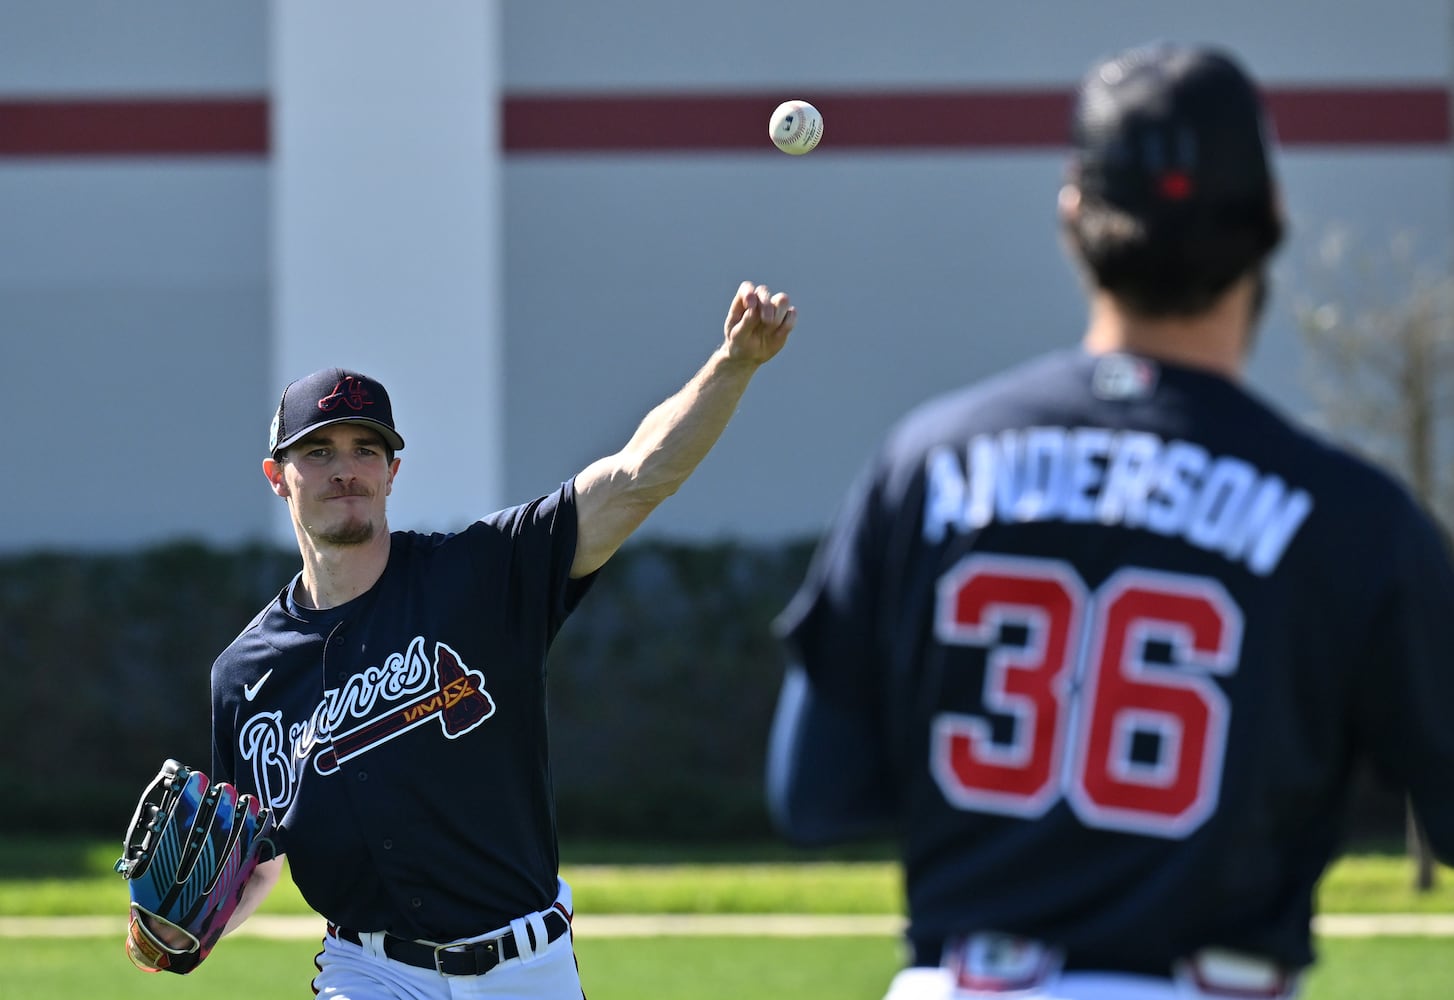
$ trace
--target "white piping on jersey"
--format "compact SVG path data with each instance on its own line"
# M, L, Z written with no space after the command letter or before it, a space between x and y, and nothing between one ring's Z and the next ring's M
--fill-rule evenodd
M1314 506L1310 493L1233 456L1213 456L1199 444L1181 440L1166 441L1148 432L1088 427L1034 427L974 436L962 453L947 445L937 446L926 455L926 492L922 536L927 543L939 544L949 532L972 532L994 521L1005 523L1057 521L1125 526L1180 539L1200 549L1216 552L1264 577L1273 571Z

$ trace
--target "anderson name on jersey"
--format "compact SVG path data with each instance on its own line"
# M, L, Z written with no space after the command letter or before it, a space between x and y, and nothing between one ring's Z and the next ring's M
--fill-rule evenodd
M932 545L941 542L949 531L973 531L995 520L1008 523L1058 520L1139 528L1224 555L1263 577L1273 571L1313 506L1311 495L1235 456L1214 456L1199 444L1183 440L1164 441L1154 433L1093 427L1038 427L975 435L962 454L948 445L935 446L927 455L923 538Z

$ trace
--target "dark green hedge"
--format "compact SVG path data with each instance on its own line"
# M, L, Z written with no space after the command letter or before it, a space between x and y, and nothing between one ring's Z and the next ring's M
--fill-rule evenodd
M779 547L637 543L617 554L561 633L551 654L549 683L555 780L561 832L572 837L697 840L754 839L770 835L761 794L767 735L784 661L769 626L803 576L812 546L806 541ZM254 547L226 551L179 543L138 552L103 556L41 554L0 560L0 728L11 736L0 761L0 833L78 831L120 836L142 786L166 756L202 763L210 760L208 674L214 657L298 569L296 551ZM1362 778L1353 829L1364 836L1396 836L1402 832L1401 800Z
M805 571L811 547L806 543L777 550L733 546L693 547L652 544L629 548L609 564L559 636L551 655L549 687L557 797L561 829L584 835L651 835L681 837L767 835L761 783L768 730L783 670L782 652L770 629L772 618L782 610Z
M0 762L0 829L7 832L69 829L120 833L144 784L167 756L203 763L210 760L208 675L214 657L296 570L297 555L255 547L229 553L183 543L134 553L99 556L41 554L0 561L0 663L5 694L0 700L0 727L16 735Z
M811 543L776 548L637 544L617 553L557 640L549 662L553 755L562 832L570 834L621 837L743 837L767 834L760 789L766 734L783 664L768 626L803 574ZM71 830L119 834L143 785L166 756L203 763L210 760L208 674L213 658L298 569L297 551L255 547L224 551L190 543L112 556L41 554L0 560L0 726L13 736L0 760L0 833Z

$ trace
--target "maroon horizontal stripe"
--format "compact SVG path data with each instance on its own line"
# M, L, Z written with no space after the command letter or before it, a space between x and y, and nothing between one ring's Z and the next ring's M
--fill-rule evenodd
M637 95L633 96L519 95L506 98L504 109L504 144L506 151L535 153L725 151L767 151L767 120L779 99L775 96L699 95ZM1067 90L999 90L995 91L807 95L826 119L822 150L969 149L1055 148L1066 145L1073 94ZM1268 101L1282 145L1411 146L1448 144L1451 135L1448 91L1438 87L1364 88L1279 88L1268 91Z
M1268 92L1268 102L1281 144L1292 146L1317 145L1437 145L1449 143L1451 134L1449 93L1444 88L1349 88L1284 88Z
M0 156L67 157L86 156L261 155L269 150L268 101L262 96L227 98L79 100L0 100Z
M773 96L516 96L507 98L504 109L504 146L511 152L635 151L648 150L684 151L767 150L767 120L780 99ZM855 149L906 147L931 148L989 148L1011 146L1057 146L1064 143L1071 97L1060 90L1022 92L833 94L810 98L825 119L824 148Z
M582 153L769 152L766 121L779 99L776 95L555 94L506 96L503 106L503 145L507 153ZM270 150L268 101L265 95L221 98L81 100L15 99L0 101L0 157L26 157L267 155ZM823 150L1056 149L1065 144L1072 97L1068 90L985 90L960 92L804 94L823 111L826 122ZM1444 88L1431 86L1289 88L1271 89L1267 97L1284 146L1432 146L1450 143L1450 96Z

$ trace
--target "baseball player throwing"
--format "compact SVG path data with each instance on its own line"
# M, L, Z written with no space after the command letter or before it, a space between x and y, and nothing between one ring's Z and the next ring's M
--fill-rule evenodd
M1092 68L1075 105L1072 170L1058 202L1065 238L1086 282L1090 317L1080 349L1055 353L916 408L887 437L849 495L780 625L794 661L782 690L769 767L770 806L788 836L817 843L890 827L898 834L905 870L912 962L890 985L891 1000L1013 996L1022 1000L1148 1000L1291 997L1309 963L1313 886L1336 851L1351 769L1361 755L1407 789L1440 858L1454 859L1454 575L1442 534L1403 488L1371 466L1298 430L1242 385L1243 366L1264 299L1266 266L1284 231L1258 91L1231 58L1211 50L1156 45L1123 53Z
M651 411L621 452L594 462L551 494L487 516L452 535L388 531L385 513L404 447L384 385L356 371L326 368L289 384L279 403L263 468L271 489L289 506L303 569L216 660L212 673L214 755L210 785L227 787L227 799L271 815L268 853L246 883L227 930L244 921L278 878L284 855L303 897L328 921L313 990L332 1000L582 997L570 933L571 889L560 879L546 730L545 665L547 647L600 568L653 510L682 484L719 438L754 373L781 350L797 318L786 296L745 282L730 302L723 343L686 387ZM188 971L202 957L187 937L149 917L132 937L144 967ZM187 769L172 766L159 779L164 811L187 792ZM164 824L144 801L137 840L165 838ZM144 910L153 915L170 904L151 897ZM144 864L122 859L134 877Z

